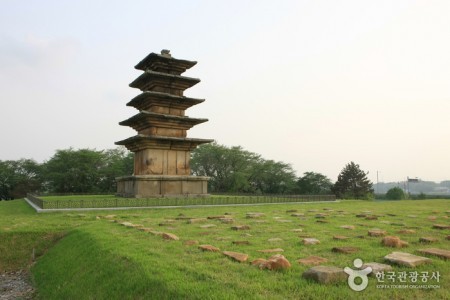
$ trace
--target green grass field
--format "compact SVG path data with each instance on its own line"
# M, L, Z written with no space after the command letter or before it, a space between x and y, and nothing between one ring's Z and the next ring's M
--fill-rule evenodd
M37 214L23 200L0 202L0 271L30 268L38 299L300 299L450 299L450 261L430 256L433 263L414 268L395 266L394 271L440 272L440 281L432 280L428 282L441 288L427 289L403 288L379 289L377 279L370 278L368 288L361 292L351 291L346 282L324 286L300 277L309 267L296 263L298 259L313 255L329 259L324 265L353 268L353 259L359 258L366 262L384 262L383 257L394 250L417 254L418 249L430 247L450 249L449 230L432 229L433 224L449 224L449 200L400 201L394 202L345 201L334 203L314 203L234 207L213 207L80 212L64 212ZM273 255L257 252L262 249L283 248L283 254L293 265L288 271L259 270L248 263L235 262L220 253L202 252L196 246L183 245L186 240L195 240L202 244L209 244L224 250L249 254L249 261L258 258L267 258ZM382 229L409 242L409 247L400 250L381 246L379 237L368 237L367 231L373 228ZM115 215L114 220L129 222L159 231L172 233L180 237L179 241L170 241L135 228L128 228L105 218L106 215ZM180 216L196 218L226 214L234 218L234 224L225 224L215 220L208 220L204 223L190 224L185 220L175 220ZM337 254L330 250L337 246L353 246L361 249L353 254ZM302 245L301 233L318 239L322 242L317 245ZM439 241L428 246L417 242L421 236L437 237ZM381 216L376 220L366 220L355 215L365 211ZM266 214L262 218L246 219L247 212L260 212ZM232 225L249 225L251 229L243 231L230 230ZM329 223L318 223L316 213L328 213L324 220ZM344 235L351 238L342 241L333 239L333 235ZM294 217L286 210L296 210L305 217ZM406 228L416 230L411 234L401 234L397 232ZM234 245L232 241L248 241L250 245ZM355 230L342 229L340 225L355 225ZM33 247L37 262L32 262ZM200 228L208 224L216 225L209 228ZM272 238L282 239L269 243ZM299 233L292 229L303 229Z

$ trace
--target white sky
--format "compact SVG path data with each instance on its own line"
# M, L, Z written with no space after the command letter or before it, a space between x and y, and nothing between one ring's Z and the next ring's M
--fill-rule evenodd
M381 181L401 181L408 176L435 181L450 179L450 1L355 0L351 1L316 0L304 1L175 1L62 1L0 0L0 160L33 158L41 162L49 159L57 149L78 148L110 149L115 147L114 142L135 135L135 130L117 125L138 111L124 105L140 92L127 85L141 74L133 66L149 53L169 49L175 58L199 61L185 76L199 77L203 82L185 92L186 96L205 98L207 102L187 110L188 116L209 118L209 122L189 130L189 137L212 138L228 146L239 145L266 158L291 163L299 176L306 171L320 172L335 180L345 164L351 161L357 162L375 183L377 170Z

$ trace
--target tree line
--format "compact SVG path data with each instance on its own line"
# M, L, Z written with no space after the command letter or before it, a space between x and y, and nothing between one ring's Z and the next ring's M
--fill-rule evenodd
M0 161L0 199L6 200L24 197L29 192L66 193L114 193L116 189L115 177L133 174L133 155L122 148L111 149L99 151L91 149L81 149L75 150L71 148L63 150L57 150L55 154L47 161L43 163L39 163L31 159L27 159Z
M278 161L264 159L258 154L250 152L239 146L229 147L215 143L200 146L192 152L191 169L193 175L210 177L208 189L210 193L282 194L334 194L340 198L370 198L373 192L372 184L367 178L367 173L361 170L359 166L352 162L346 165L338 176L338 180L334 184L329 178L322 174L310 171L298 177L290 164ZM41 163L28 159L0 161L0 199L11 199L24 197L28 192L59 193L116 193L115 177L133 174L133 154L122 148L104 150L68 148L64 150L58 150L48 161Z

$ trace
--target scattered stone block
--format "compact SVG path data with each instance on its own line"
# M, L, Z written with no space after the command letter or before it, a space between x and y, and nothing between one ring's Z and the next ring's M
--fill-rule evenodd
M204 229L216 227L216 225L214 224L204 224L206 225L201 225L200 228Z
M223 253L224 255L229 257L236 261L240 262L244 262L247 261L248 257L248 255L246 254L236 252L228 251L223 251Z
M251 265L256 266L260 267L259 268L267 262L267 260L262 258L260 258L253 260L251 263Z
M415 230L411 229L404 229L397 232L400 234L415 234L416 232Z
M350 230L354 230L355 228L355 226L353 225L343 225L339 227L341 228Z
M134 227L134 224L130 222L123 222L119 223L119 224L126 227L130 227L130 228Z
M450 235L447 235L446 240L450 240Z
M199 245L198 248L204 251L219 252L220 250L220 249L211 245Z
M228 217L226 218L220 218L219 220L221 223L230 224L234 222L234 219L232 218L228 218Z
M294 213L292 214L291 215L291 216L296 217L303 217L306 215L303 213Z
M396 226L406 226L406 224L404 223L398 222L395 222L391 223L391 225Z
M345 246L347 247L336 247L332 248L332 252L347 254L350 254L355 253L359 251L359 248L355 247L351 247Z
M357 214L356 217L361 218L366 218L367 216L367 214Z
M279 219L275 221L278 221L276 222L285 223L292 223L292 220L289 220Z
M317 256L309 256L309 257L297 260L298 263L309 266L312 265L318 265L324 263L328 261L328 259Z
M437 256L441 258L448 259L450 259L450 250L447 250L435 248L429 248L425 249L419 249L418 251L423 254L427 254Z
M438 241L438 239L433 237L420 237L419 240L419 242L424 243L433 243Z
M318 210L316 209L312 209L308 210L308 212L318 212Z
M298 237L303 238L309 238L310 236L310 234L305 233L303 234L299 234Z
M435 216L428 216L427 218L428 220L432 220L433 221L437 219L437 217Z
M179 237L174 234L170 233L162 233L162 237L165 239L170 240L179 240Z
M430 263L431 263L432 260L428 258L424 257L417 256L409 253L399 252L392 252L392 253L385 256L384 259L392 263L405 266L411 267L415 267L423 264Z
M304 230L300 228L295 228L297 229L293 229L290 231L295 232L301 232Z
M267 261L263 262L258 265L260 269L279 270L287 269L291 267L290 263L284 256L280 254L276 254L268 259Z
M280 248L274 248L276 249L271 249L257 250L258 252L265 253L269 253L284 252L284 250Z
M349 237L340 235L337 235L333 236L333 239L336 240L344 240L349 239Z
M230 228L233 230L249 230L250 228L250 226L246 225L237 225Z
M242 241L232 241L232 244L237 245L250 245L250 242L248 241L244 240Z
M112 219L116 218L116 215L105 215L104 218L107 219Z
M207 219L219 219L228 218L227 216L223 215L218 215L216 216L208 216Z
M391 216L398 216L395 214L389 213L386 215Z
M320 241L318 239L312 238L304 238L302 241L303 244L306 245L311 245L320 244Z
M378 273L383 272L390 271L392 270L392 266L375 262L370 262L362 265L360 269L364 269L368 267L372 267L372 272L368 275L375 276L377 272Z
M322 218L326 218L325 217L329 215L324 213L323 213L319 213L315 215L315 218L320 218L318 219Z
M246 218L259 218L267 216L263 213L253 212L248 213L246 214Z
M315 221L318 223L328 223L330 222L322 219L320 219Z
M387 233L386 231L378 229L371 229L373 230L369 230L368 233L369 236L377 237L381 236L385 236Z
M435 224L434 223L433 228L438 229L442 229L440 230L446 229L450 229L450 225L440 224Z
M273 243L271 242L279 242L284 241L280 238L271 238L266 241Z
M348 276L343 269L337 267L331 266L315 266L308 270L303 273L302 277L306 279L311 279L315 281L320 283L327 284L333 283L342 282L346 281Z
M192 224L205 222L208 220L205 218L191 218L186 221L190 224Z
M187 246L197 245L199 242L196 240L188 240L183 243L183 244Z
M295 213L299 211L296 209L292 209L290 210L286 210L286 213Z
M386 236L388 237L384 237L381 242L383 246L393 247L398 248L400 248L408 246L408 243L404 241L400 240L400 238L396 236Z
M368 215L368 216L364 218L367 220L378 220L378 217L374 215Z

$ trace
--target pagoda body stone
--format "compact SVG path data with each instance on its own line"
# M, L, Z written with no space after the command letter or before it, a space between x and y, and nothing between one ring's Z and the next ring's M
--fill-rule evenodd
M191 196L207 196L207 177L191 176L190 161L191 151L201 144L212 142L213 140L205 139L187 138L187 131L194 126L209 120L205 119L191 118L185 115L185 110L192 106L203 102L203 99L190 98L183 95L185 90L201 81L196 78L181 76L183 72L195 65L195 61L182 60L173 58L168 50L162 50L161 54L151 53L134 67L145 72L131 83L130 87L138 88L143 92L131 100L127 105L140 110L137 114L118 124L131 127L137 131L136 135L115 144L122 145L134 153L134 175L117 178L117 195L125 197L168 197Z

